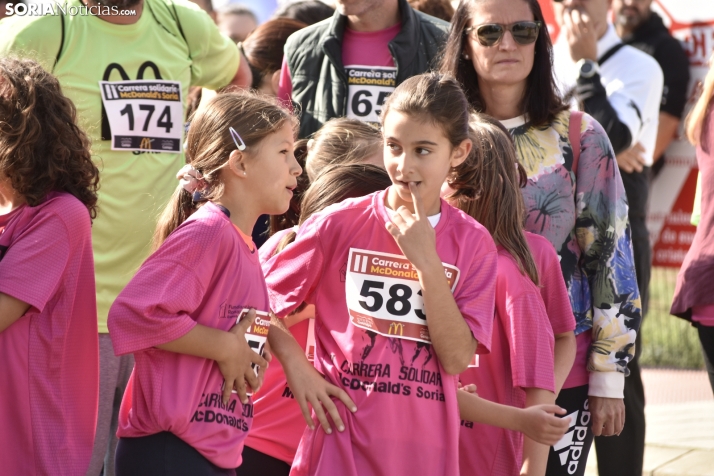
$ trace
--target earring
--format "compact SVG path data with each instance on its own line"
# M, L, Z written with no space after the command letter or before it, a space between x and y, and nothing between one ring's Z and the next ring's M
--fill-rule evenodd
M468 60L470 59L469 55L464 53L463 55L463 59Z
M243 170L243 175L246 176L246 172L244 171Z

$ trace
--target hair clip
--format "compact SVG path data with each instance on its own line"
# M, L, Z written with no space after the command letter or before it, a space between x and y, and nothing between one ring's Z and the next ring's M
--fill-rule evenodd
M246 146L244 142L240 136L237 132L233 127L229 127L229 131L233 139L236 146L237 146L238 150L242 151L246 149Z

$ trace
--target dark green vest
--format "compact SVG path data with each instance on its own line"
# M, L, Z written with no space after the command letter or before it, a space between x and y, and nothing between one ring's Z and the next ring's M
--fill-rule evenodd
M304 138L316 132L328 119L345 116L347 109L348 80L342 61L342 39L347 18L336 12L333 17L303 29L290 36L284 48L292 81L292 97L297 106L300 119L299 137ZM401 19L401 30L388 45L397 69L397 85L410 77L423 73L437 66L437 57L447 38L449 23L414 10L408 4L406 0L399 0Z

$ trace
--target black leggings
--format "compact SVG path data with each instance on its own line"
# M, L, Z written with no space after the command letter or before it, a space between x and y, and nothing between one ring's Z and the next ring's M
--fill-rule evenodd
M562 390L556 400L556 404L567 410L567 415L573 414L575 420L563 438L550 448L546 476L584 476L588 456L593 440L593 434L591 428L591 415L589 411L588 390L588 385Z
M245 445L242 453L243 461L240 467L236 469L236 476L288 476L291 468L288 464L281 460L272 457L266 454L253 449Z
M224 469L213 464L203 456L194 448L170 432L162 432L150 436L134 438L120 438L117 447L115 461L115 475L120 476L235 476L235 469Z
M713 393L714 391L714 327L706 326L699 323L695 323L698 330L699 337L702 347L706 366Z

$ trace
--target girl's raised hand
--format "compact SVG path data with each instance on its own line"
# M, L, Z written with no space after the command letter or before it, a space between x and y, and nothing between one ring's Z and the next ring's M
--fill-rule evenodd
M424 207L421 192L414 182L408 182L414 206L415 213L413 215L405 206L401 206L396 210L391 222L386 223L386 228L394 238L404 255L417 270L424 270L430 265L437 265L441 268L441 261L436 252L435 231L429 222Z
M268 365L268 361L250 348L245 337L245 333L256 317L255 309L251 309L245 317L228 331L234 338L230 339L230 343L224 358L216 361L225 380L225 384L223 388L223 401L225 405L230 401L231 392L235 390L241 402L246 405L249 401L247 394L248 386L256 393L262 384L264 373ZM255 364L258 368L258 376L256 376L251 364Z
M556 405L534 405L523 410L520 427L519 431L538 443L551 446L558 442L569 428L571 419L558 417L554 415L564 415L566 410Z

